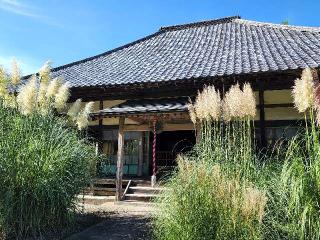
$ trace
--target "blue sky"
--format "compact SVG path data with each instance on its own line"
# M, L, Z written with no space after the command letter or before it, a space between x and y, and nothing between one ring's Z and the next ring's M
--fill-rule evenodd
M10 66L11 57L16 57L20 64L25 75L38 70L45 61L51 60L53 66L58 66L98 54L155 32L162 26L179 24L203 20L213 19L227 16L238 15L245 19L278 23L287 20L293 25L320 26L320 0L265 0L261 1L257 0L244 1L240 0L128 0L82 0L32 0L0 0L0 63L6 67Z

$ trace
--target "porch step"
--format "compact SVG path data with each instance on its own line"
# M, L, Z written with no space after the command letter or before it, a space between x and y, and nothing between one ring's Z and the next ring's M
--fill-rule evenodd
M129 200L122 200L124 201L115 202L116 205L125 205L132 206L149 207L156 207L157 205L157 204L152 202L146 201Z
M156 194L160 193L163 189L164 188L158 187L141 186L131 186L133 187L129 187L129 191L135 193L143 193L152 194Z
M151 181L149 180L132 180L133 184L136 186L142 186L140 187L147 186L145 187L151 186Z
M101 196L83 195L78 195L77 198L78 198L78 202L81 203L84 201L85 204L89 204L98 205L103 204L109 202L114 202L115 198L114 196Z
M93 195L98 196L114 196L116 191L116 190L115 186L114 188L96 187L93 187L92 189Z
M130 193L125 195L125 200L138 201L149 201L153 199L157 196L157 194L143 193Z
M114 196L116 191L116 184L115 179L110 179L104 178L102 179L93 179L91 186L86 189L85 188L85 193L89 195L98 196ZM122 183L123 183L123 190L126 187L129 181L129 180L124 179Z

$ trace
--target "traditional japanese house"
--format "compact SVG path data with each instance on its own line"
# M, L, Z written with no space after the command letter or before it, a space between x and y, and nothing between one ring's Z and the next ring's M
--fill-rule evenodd
M222 93L232 84L237 83L250 82L255 91L258 111L256 118L256 139L259 146L264 147L272 144L280 138L284 139L289 138L295 133L299 121L302 117L293 107L290 90L295 79L300 77L302 68L312 68L316 80L320 63L320 28L283 25L244 20L236 16L213 20L165 27L161 27L157 32L128 44L101 54L53 69L53 76L62 76L72 87L72 100L80 98L84 101L95 101L95 107L89 131L98 143L100 151L106 154L106 164L100 166L101 174L113 175L117 172L117 183L120 190L122 176L149 176L163 173L175 164L175 158L178 153L189 150L196 141L195 127L190 121L187 110L188 98L196 95L197 91L205 85L215 85Z

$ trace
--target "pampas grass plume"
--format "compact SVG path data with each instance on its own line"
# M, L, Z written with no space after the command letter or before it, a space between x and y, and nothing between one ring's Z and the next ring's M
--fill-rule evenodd
M51 73L50 61L47 61L41 68L39 71L40 81L45 84L48 84L50 80L50 71Z
M197 118L196 114L195 109L192 103L190 102L188 105L188 110L190 118L193 124L196 124L197 122Z
M314 103L314 107L316 111L316 122L317 126L320 126L320 85L319 81L318 81L314 83L314 99L315 97Z
M218 121L221 114L221 100L219 91L215 90L214 86L206 86L203 90L202 92L198 92L194 106L194 110L196 117L197 118L202 121L204 120L208 120L212 119L213 120Z
M37 80L35 75L33 75L27 84L21 88L17 98L18 105L22 113L22 114L27 115L31 114L35 109L36 101L37 90L36 83Z
M303 71L300 79L295 79L295 84L293 88L292 93L294 101L294 104L297 110L301 113L305 112L308 109L313 107L314 101L314 87L313 76L310 68L307 68L303 70Z
M245 111L245 115L250 116L248 117L254 118L256 114L256 107L255 96L252 89L250 84L249 83L245 83L243 87L243 95L242 102L244 106Z
M19 84L21 80L21 74L19 66L16 60L17 59L13 59L12 61L11 74L11 82L13 86L15 86Z
M39 105L40 106L44 106L46 104L47 100L46 96L48 85L47 83L41 82L39 86L38 93L37 101Z
M58 78L54 78L56 79L51 80L47 88L46 96L48 99L52 99L57 93L59 88L60 88L61 84L61 80Z
M0 97L3 98L7 95L8 95L7 84L7 75L4 68L1 65L0 68Z
M67 82L60 86L60 88L58 90L56 95L55 96L55 106L58 111L64 110L63 109L66 107L66 103L70 95L69 88L69 83Z
M72 105L69 109L67 113L67 114L71 119L72 121L76 121L77 118L80 112L82 101L81 99L77 99Z
M77 119L77 125L79 130L81 130L87 127L89 123L89 115L92 111L93 110L94 102L88 102L85 106L84 108L78 116Z
M252 118L255 116L256 112L256 106L255 97L252 89L249 83L245 83L243 87L243 90L240 89L240 85L238 83L232 86L231 86L229 90L225 95L222 106L223 112L222 114L225 121L229 121L233 118L237 119L241 119L247 116Z
M209 112L210 116L214 121L218 121L220 117L221 113L221 103L220 92L215 90L214 86L210 86L207 88L206 95L207 111Z
M228 115L230 119L231 118L240 118L244 116L243 108L242 103L242 96L243 96L242 92L238 83L237 84L230 87L229 91L225 94L224 103L225 104L224 109L224 110L228 111L223 115Z

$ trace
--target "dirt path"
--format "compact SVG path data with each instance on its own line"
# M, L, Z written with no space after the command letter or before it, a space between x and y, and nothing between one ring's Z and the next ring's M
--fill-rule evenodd
M112 203L107 203L100 205L86 205L85 210L87 212L103 212L108 214L107 219L102 222L87 229L68 238L68 240L112 240L133 239L137 240L141 239L146 240L151 239L151 215L154 210L154 206L148 203L141 205L127 205L129 204L121 205L116 205Z

